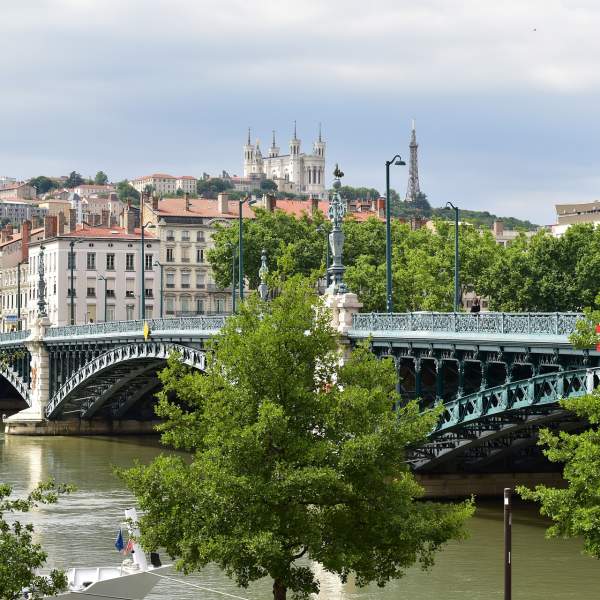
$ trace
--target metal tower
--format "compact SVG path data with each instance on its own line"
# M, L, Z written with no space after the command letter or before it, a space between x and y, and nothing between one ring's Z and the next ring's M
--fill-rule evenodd
M418 171L418 146L416 138L415 122L413 118L412 123L412 129L411 140L409 145L410 151L410 158L409 167L408 184L405 202L414 202L420 194L419 178Z

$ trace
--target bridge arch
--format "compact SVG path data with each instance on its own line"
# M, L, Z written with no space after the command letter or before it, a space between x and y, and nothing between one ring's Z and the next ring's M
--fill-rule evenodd
M112 348L89 361L74 373L56 392L50 400L45 410L45 416L49 419L58 419L68 414L75 414L84 419L90 419L101 410L105 410L110 400L110 418L121 418L138 400L158 386L156 371L161 368L173 352L178 352L181 358L181 363L204 372L206 356L204 351L168 341L141 341Z

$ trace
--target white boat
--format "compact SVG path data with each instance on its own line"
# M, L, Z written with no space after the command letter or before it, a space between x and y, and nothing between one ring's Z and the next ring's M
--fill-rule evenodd
M132 558L125 559L120 566L108 567L90 567L72 568L67 571L68 586L67 591L51 597L47 597L46 600L82 600L86 598L97 600L113 600L117 598L124 600L143 600L160 580L160 572L168 569L170 565L161 566L158 554L152 553L150 563L142 549L137 542L133 542ZM138 537L139 533L135 525L137 518L135 509L129 509L125 511L126 518L134 525L129 525L129 534ZM28 599L27 591L24 591L23 598Z

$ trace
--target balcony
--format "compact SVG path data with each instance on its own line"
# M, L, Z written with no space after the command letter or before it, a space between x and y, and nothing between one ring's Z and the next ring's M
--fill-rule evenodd
M135 291L126 291L125 296L127 298L133 298L135 297L134 292Z
M106 297L109 298L115 298L115 290L111 289L107 289L106 292Z
M175 284L173 283L167 283L165 287L168 289L173 289L175 288Z
M206 284L204 283L196 283L196 289L206 289Z
M146 289L145 292L145 297L148 298L153 298L153 289Z
M181 260L181 262L185 263L189 263L190 262L190 258L188 257L182 257Z
M174 242L175 241L175 237L173 236L166 236L166 241L170 242Z
M188 283L182 283L181 286L182 289L188 289L190 288L190 284Z

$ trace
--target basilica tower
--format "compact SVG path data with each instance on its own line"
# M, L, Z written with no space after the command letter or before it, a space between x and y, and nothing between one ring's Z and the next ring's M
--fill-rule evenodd
M253 167L255 160L255 147L251 143L251 132L249 127L248 130L247 144L243 147L244 161L244 177L249 177L253 171Z

